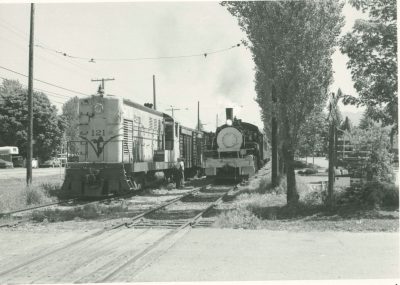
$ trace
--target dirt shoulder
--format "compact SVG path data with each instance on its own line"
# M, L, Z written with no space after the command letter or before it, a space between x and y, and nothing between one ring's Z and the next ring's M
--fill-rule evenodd
M262 280L353 279L399 278L399 235L394 233L355 233L333 232L304 232L300 233L281 231L225 229L194 229L180 240L177 244L157 260L142 270L131 280L120 280L129 281L177 282L182 281L258 281Z

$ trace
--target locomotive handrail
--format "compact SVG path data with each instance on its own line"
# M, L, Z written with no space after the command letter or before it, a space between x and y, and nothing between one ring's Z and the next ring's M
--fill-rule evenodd
M130 151L128 145L128 141L126 140L122 140L122 163L124 163L124 148L125 146L128 152L128 160L130 164L131 162L131 156Z
M69 149L73 142L74 143L80 143L80 145L85 145L85 152L83 153L79 150L78 154L75 153L74 155L78 155L79 156L83 155L85 156L84 161L79 161L82 162L87 162L88 158L88 142L85 140L71 140L67 142L67 161L66 166L68 166ZM107 142L110 143L117 143L121 142L122 150L122 163L124 163L124 147L125 147L124 143L127 143L127 140L111 140ZM131 161L131 153L128 147L126 145L126 149L128 150L128 156L129 164ZM104 162L105 158L105 153L103 150L102 155L102 159Z

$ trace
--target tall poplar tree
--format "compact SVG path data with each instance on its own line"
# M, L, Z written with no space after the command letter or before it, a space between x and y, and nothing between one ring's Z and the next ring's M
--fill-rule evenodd
M237 17L240 26L246 33L249 40L245 42L252 52L256 68L256 81L258 101L262 110L264 122L268 123L267 116L272 113L270 102L272 84L275 88L277 99L275 110L279 127L279 134L284 158L287 177L287 203L294 203L298 201L294 168L294 154L298 147L299 137L301 128L311 113L325 103L328 95L328 88L332 80L332 57L343 22L341 11L343 5L339 0L329 1L286 1L226 2L222 3L233 16Z

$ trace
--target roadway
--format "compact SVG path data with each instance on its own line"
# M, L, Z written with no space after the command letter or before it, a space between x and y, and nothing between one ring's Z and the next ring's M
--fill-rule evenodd
M1 180L10 179L25 179L26 177L26 168L15 168L11 169L0 169L0 182ZM57 167L53 168L38 168L32 169L32 176L35 177L42 177L47 176L58 175L63 176L65 171L65 168L61 167Z

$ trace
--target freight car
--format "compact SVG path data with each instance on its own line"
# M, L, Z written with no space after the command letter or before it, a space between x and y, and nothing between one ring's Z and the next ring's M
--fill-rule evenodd
M203 133L183 126L173 118L167 114L152 109L149 105L143 106L129 100L110 95L104 96L101 91L97 95L79 99L79 126L79 140L67 142L68 156L79 157L78 161L68 163L62 190L72 196L85 196L89 197L104 196L136 190L141 188L145 182L157 172L164 173L165 178L171 176L178 158L183 158L187 171L195 171L201 168L203 161Z
M225 124L217 128L211 147L205 153L204 168L207 176L222 179L231 179L238 180L245 179L254 174L269 158L269 151L267 139L259 130L257 126L242 121L233 117L233 112L232 108L227 108L226 113L227 119Z

